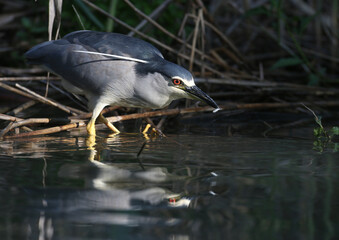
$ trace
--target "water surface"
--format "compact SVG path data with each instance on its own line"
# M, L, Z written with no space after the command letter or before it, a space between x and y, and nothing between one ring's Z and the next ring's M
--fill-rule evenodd
M100 132L95 146L89 146L85 133L66 133L51 136L0 141L0 234L6 239L334 239L338 234L339 223L338 194L338 166L339 154L330 149L320 152L313 150L313 140L277 138L267 138L185 135L170 135L166 138L146 139L140 134L121 134L111 137L104 132ZM138 159L137 154L145 143L144 148Z

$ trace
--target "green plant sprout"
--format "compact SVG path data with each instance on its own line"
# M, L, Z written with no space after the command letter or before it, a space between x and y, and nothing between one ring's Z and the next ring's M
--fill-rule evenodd
M313 144L314 145L314 149L320 152L323 152L325 148L328 148L333 149L334 152L337 152L339 149L339 145L338 143L334 143L332 140L334 136L339 136L339 127L337 126L332 127L330 130L326 130L323 126L321 119L321 117L318 117L313 110L306 106L307 105L301 104L314 115L315 122L317 123L318 127L315 127L313 131L316 138L316 139Z

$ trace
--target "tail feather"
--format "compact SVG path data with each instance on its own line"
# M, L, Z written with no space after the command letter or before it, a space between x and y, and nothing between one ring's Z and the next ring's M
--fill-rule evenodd
M27 63L30 64L34 64L41 65L44 63L43 60L50 50L49 47L54 41L47 41L49 42L44 42L33 47L24 54L24 56L27 60Z

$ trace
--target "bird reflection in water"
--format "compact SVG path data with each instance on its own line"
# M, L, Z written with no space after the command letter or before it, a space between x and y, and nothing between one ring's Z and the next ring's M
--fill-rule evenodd
M111 210L126 210L141 209L146 206L188 207L190 203L189 199L182 197L180 193L174 193L161 186L180 177L169 174L166 168L144 166L137 157L137 152L121 152L122 155L127 154L129 158L135 157L135 163L129 161L125 163L116 163L105 161L105 156L99 154L104 151L108 152L107 145L115 149L123 148L131 144L131 138L121 135L112 134L107 137L89 136L86 141L87 149L89 150L88 161L82 164L64 164L59 171L58 177L84 180L84 187L88 190L78 193L71 197L73 205L77 208L84 208L94 210L102 209Z

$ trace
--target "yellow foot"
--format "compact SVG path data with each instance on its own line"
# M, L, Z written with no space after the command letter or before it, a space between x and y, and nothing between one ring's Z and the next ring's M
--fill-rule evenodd
M142 133L146 139L149 139L148 135L150 136L156 136L154 135L164 136L162 132L159 130L151 126L151 124L147 124L145 128L142 132ZM150 128L152 128L151 132L148 134L148 132Z
M110 129L115 133L117 134L121 132L111 123L101 114L99 116L99 120L102 122Z

